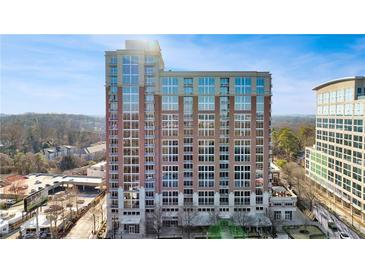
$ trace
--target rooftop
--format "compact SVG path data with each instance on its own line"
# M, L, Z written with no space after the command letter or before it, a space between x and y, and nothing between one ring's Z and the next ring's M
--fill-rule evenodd
M101 143L99 144L98 144L87 147L84 149L86 153L93 153L100 152L106 150L106 143Z
M272 189L272 197L295 197L296 195L291 191L282 186L273 186Z
M43 188L43 189L47 187L52 188L62 183L66 183L79 185L92 186L96 187L101 185L104 179L100 177L84 176L68 176L61 174L36 173L34 173L26 176L22 176L18 181L12 182L18 184L18 187L22 189L22 194L27 195L40 189ZM7 185L2 192L6 192L11 185Z
M348 77L345 77L331 80L321 84L313 88L313 90L317 91L318 90L330 85L342 82L356 80L364 80L365 78L365 76L352 76Z
M100 169L106 165L106 161L102 161L102 162L97 163L91 166L90 167L90 168L99 170Z
M139 50L156 51L161 51L159 43L157 40L126 40L125 43L125 49Z

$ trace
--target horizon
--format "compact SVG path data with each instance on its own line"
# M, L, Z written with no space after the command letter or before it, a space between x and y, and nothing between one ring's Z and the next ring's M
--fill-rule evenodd
M315 96L311 88L332 79L365 74L365 35L1 35L1 70L2 80L0 84L1 90L1 113L18 114L31 112L42 113L78 114L93 116L105 116L105 94L104 51L124 48L125 39L149 39L158 40L165 63L165 70L181 71L192 70L228 71L241 70L269 71L272 75L273 115L315 115Z

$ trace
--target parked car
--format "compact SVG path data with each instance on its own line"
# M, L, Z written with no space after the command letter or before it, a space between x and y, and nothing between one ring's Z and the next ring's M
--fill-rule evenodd
M334 222L328 222L328 227L334 232L338 231L338 228Z
M341 232L340 234L340 238L343 239L350 239L350 237L347 233Z

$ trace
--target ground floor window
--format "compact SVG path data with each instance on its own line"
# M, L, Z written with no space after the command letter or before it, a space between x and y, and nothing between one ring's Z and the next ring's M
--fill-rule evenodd
M177 227L178 225L178 220L163 220L163 226L166 227Z
M124 232L128 234L138 234L139 232L139 224L124 224Z
M274 220L281 220L281 211L274 211Z
M292 220L292 211L285 211L285 220Z

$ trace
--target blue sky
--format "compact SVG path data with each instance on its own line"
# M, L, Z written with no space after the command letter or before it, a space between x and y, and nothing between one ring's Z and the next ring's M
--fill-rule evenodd
M271 71L273 79L273 114L314 114L314 95L311 89L318 84L336 78L357 75L365 75L365 35L142 35L1 35L1 45L0 112L8 114L30 112L74 113L96 115L104 115L104 51L124 48L124 40L129 39L157 39L160 43L165 63L165 69L178 70L248 70Z

